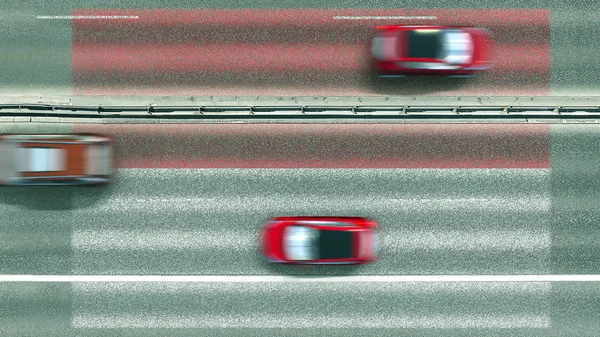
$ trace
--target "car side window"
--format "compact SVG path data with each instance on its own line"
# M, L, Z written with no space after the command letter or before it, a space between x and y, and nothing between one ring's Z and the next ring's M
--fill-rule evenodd
M328 226L341 227L351 227L354 225L346 223L339 222L341 223L332 223L328 224Z

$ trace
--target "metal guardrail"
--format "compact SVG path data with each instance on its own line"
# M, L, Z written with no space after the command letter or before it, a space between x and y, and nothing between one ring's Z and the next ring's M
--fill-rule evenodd
M224 106L168 106L146 105L118 106L109 105L85 106L38 104L0 104L0 116L17 117L123 118L141 118L145 119L160 118L186 119L211 118L258 118L262 117L317 118L394 118L398 119L423 118L477 118L489 119L500 118L504 119L511 118L521 119L526 118L581 119L600 119L600 106L419 106L396 106L392 105L364 106Z

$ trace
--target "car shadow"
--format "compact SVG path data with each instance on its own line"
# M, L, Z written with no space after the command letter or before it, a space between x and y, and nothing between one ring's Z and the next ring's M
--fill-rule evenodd
M471 83L476 78L452 78L444 76L410 76L398 78L383 78L371 71L367 71L366 76L369 89L375 93L396 96L405 96L424 95L434 93L457 90Z
M0 204L7 205L19 206L29 210L64 210L88 208L93 207L96 203L107 195L111 193L112 185L101 185L92 187L74 186L48 186L0 187Z
M258 251L256 253L256 257L261 263L263 268L268 271L272 275L277 275L290 276L302 278L348 276L358 274L366 265L298 265L273 263L266 261Z
M361 84L365 89L378 95L405 96L423 95L456 90L470 84L477 77L465 78L452 78L445 76L409 76L398 78L382 78L374 71L372 58L369 45L364 45L361 60L363 60L364 67L360 70L362 79Z

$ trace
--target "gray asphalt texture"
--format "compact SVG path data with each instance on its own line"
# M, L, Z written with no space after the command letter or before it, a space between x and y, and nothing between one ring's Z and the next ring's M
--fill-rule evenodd
M3 189L0 194L0 272L7 274L163 274L328 276L438 274L598 274L600 253L597 198L600 154L597 149L600 127L593 125L558 125L551 128L551 169L323 169L120 169L115 184L102 188L31 189L27 188ZM99 283L0 283L0 331L2 336L251 336L362 336L366 335L457 336L596 336L600 328L600 283L362 283L269 283L247 284ZM258 230L268 217L287 214L362 215L379 220L383 229L381 260L372 265L344 268L302 268L267 265L257 253ZM69 132L71 125L28 125L4 126L3 132Z
M72 27L69 20L37 20L36 15L69 15L72 10L87 8L112 8L133 9L156 8L259 8L267 9L280 8L353 8L374 9L399 8L399 4L394 1L346 1L286 0L261 2L247 1L233 2L224 0L214 1L103 1L88 0L80 2L64 1L50 1L33 4L27 2L7 1L0 4L0 43L3 47L3 66L0 72L0 93L12 95L19 94L67 95L73 92L73 75L71 67ZM508 0L491 2L479 0L435 1L404 1L401 8L549 8L551 12L551 25L552 61L550 78L551 95L598 95L597 79L600 71L600 63L594 55L600 44L596 38L600 32L596 20L597 3L593 1L514 1ZM434 86L439 93L444 90L438 83L425 80L421 86ZM427 94L425 88L411 90L414 95ZM481 83L485 87L494 88L495 83ZM527 83L514 83L518 87ZM373 95L381 94L374 91Z
M395 336L408 334L412 336L568 336L597 336L600 326L597 318L600 313L600 284L594 282L581 284L559 283L487 283L475 284L453 283L381 283L365 285L351 283L337 284L320 284L318 288L309 283L287 284L285 288L267 283L245 285L226 283L217 284L87 283L62 284L42 283L22 283L0 284L0 330L3 336L276 336L282 335L299 336Z

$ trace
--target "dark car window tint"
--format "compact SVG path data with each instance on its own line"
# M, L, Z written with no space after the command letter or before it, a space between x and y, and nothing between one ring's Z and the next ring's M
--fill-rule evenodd
M321 230L320 232L318 244L319 250L319 259L338 259L353 258L353 247L354 233L352 232L329 230Z

